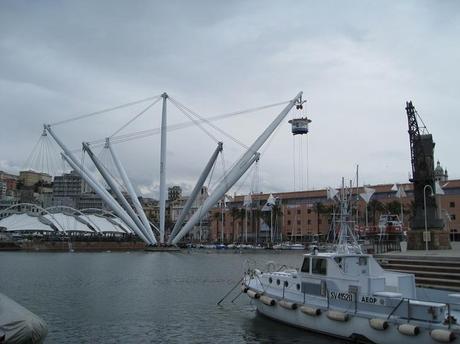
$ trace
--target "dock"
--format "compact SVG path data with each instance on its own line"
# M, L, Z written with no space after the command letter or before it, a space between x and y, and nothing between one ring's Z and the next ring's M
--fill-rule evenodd
M456 291L460 291L460 243L452 242L452 250L431 250L427 251L421 250L412 250L405 252L401 252L397 251L373 255L384 269L397 272L414 274L417 286L429 288L438 288Z

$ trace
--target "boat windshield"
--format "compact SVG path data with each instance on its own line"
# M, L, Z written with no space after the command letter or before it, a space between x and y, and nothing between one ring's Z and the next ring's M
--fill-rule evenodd
M312 273L314 274L327 275L327 259L323 258L312 258Z
M305 257L301 268L301 272L308 273L310 273L310 259L309 257Z

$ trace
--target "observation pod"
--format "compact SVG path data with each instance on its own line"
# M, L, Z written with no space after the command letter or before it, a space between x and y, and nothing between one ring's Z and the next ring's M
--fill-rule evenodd
M309 131L309 126L308 126L311 121L307 117L304 117L300 118L296 118L288 121L291 125L291 130L293 135L300 135L307 134Z

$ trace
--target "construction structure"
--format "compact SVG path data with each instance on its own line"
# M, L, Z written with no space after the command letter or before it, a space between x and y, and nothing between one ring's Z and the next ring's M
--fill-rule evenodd
M435 144L431 135L428 131L422 120L420 119L421 125L419 125L418 120L419 116L411 101L406 103L406 111L408 122L408 130L410 142L412 173L412 178L409 180L413 183L414 195L414 209L411 224L411 231L408 238L408 249L450 249L449 233L444 230L444 221L441 219L435 195L437 189L434 170L434 150Z

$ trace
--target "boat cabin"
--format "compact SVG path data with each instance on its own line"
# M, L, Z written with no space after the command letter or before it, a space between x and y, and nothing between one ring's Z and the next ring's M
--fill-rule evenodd
M416 293L415 280L413 275L386 271L380 266L372 256L364 254L354 254L320 253L318 254L304 254L303 261L299 273L300 277L304 280L316 280L326 281L329 290L346 290L355 289L359 291L359 294L372 295L379 295L383 296L388 295L410 298L414 298Z

